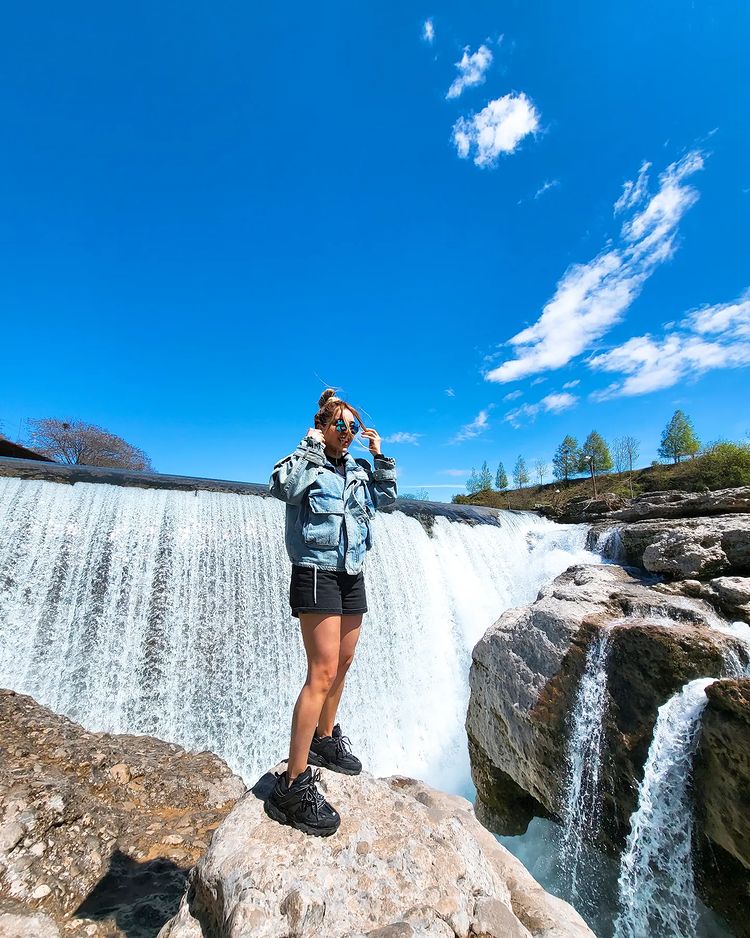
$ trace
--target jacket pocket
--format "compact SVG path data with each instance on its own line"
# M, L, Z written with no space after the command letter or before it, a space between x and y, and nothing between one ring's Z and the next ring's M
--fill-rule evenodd
M329 548L336 548L340 541L344 511L343 500L340 496L322 492L310 494L308 501L308 516L302 530L302 535L305 543L313 546Z

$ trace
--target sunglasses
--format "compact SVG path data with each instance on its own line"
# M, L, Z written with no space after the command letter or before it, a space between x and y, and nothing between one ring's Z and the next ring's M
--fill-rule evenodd
M351 421L347 428L347 423L342 418L338 418L333 425L337 432L343 432L348 428L353 435L356 435L360 429L360 424L355 420Z

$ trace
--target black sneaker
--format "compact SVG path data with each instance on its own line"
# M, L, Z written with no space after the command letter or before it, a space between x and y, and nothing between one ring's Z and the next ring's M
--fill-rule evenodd
M350 740L342 734L339 724L335 724L331 736L319 736L316 729L312 740L308 760L311 764L329 769L347 775L358 775L361 771L362 765L359 759L350 752Z
M329 836L335 833L340 823L340 816L317 790L316 785L320 780L320 771L313 773L309 765L289 786L286 772L277 775L277 781L264 806L266 812L272 819L311 835L322 836Z

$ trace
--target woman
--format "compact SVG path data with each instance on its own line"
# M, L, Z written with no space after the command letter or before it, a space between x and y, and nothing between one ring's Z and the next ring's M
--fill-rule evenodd
M292 565L290 600L293 616L299 618L308 665L307 677L294 708L287 768L278 778L264 808L271 818L310 834L328 836L336 832L341 818L317 790L320 772L312 773L309 763L354 776L362 770L338 724L334 723L347 672L354 655L363 615L367 610L363 566L366 553L372 545L371 520L376 510L396 500L396 461L381 454L381 440L376 430L365 427L356 409L327 389L321 397L314 424L294 452L276 464L268 487L271 493L286 503L285 542ZM366 459L354 459L347 450L360 430L374 459L374 469Z

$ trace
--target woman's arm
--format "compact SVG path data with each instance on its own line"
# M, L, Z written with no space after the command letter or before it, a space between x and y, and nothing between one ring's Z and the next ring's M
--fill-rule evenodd
M324 447L321 431L312 429L294 451L276 464L269 481L269 492L275 497L289 504L300 504L307 489L314 483L320 467L325 463Z
M381 439L377 431L371 427L362 431L363 436L368 439L370 452L374 460L374 470L366 460L357 460L366 470L368 474L368 490L376 510L394 502L397 496L397 476L395 466L395 459L381 455Z

